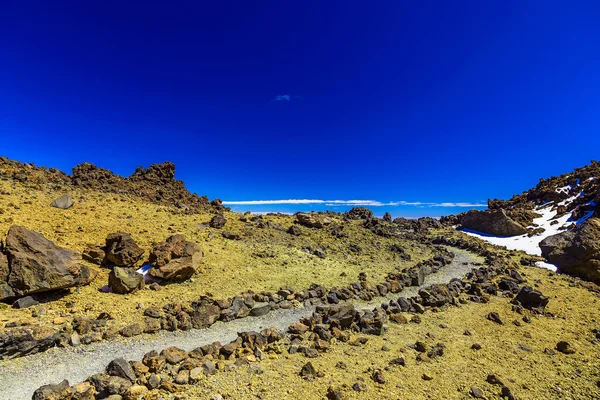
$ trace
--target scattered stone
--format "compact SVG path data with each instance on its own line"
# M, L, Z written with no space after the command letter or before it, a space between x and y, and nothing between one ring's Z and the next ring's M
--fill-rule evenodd
M502 385L503 387L503 384L499 378L495 375L493 374L489 374L487 377L486 381L490 384L495 385Z
M400 354L397 358L392 359L389 363L391 365L407 366L406 365L406 363L404 355Z
M501 325L503 324L503 322L497 312L490 312L487 316L486 318L491 321Z
M70 400L72 395L72 391L69 384L68 380L63 380L61 383L53 385L54 384L46 385L42 386L35 391L32 397L32 400Z
M512 392L511 389L504 385L501 390L501 396L509 400L516 400L516 398Z
M344 397L340 391L333 388L334 387L329 387L326 396L327 400L343 400Z
M106 369L106 373L112 376L116 376L127 379L133 382L135 381L136 377L135 373L133 369L127 361L123 358L116 358L110 362Z
M28 308L39 304L39 302L34 299L30 296L25 296L15 301L12 305L13 308L20 309Z
M267 304L262 303L264 304L255 304L254 308L250 309L249 315L252 316L256 317L266 315L272 308L271 304L265 303Z
M513 302L518 302L524 307L531 310L534 309L542 313L549 301L548 297L545 296L540 292L528 286L523 286L520 290L516 297L514 298Z
M430 375L426 373L423 373L422 375L422 379L428 381L433 380L433 376Z
M299 322L294 322L288 327L288 331L293 334L302 334L308 331L309 327Z
M482 348L481 344L477 343L473 343L475 344L472 344L471 349L476 350L481 350Z
M381 370L375 370L373 374L371 375L371 379L375 382L381 384L385 384L386 382L386 381Z
M151 266L148 274L153 277L169 281L179 281L189 279L196 271L199 267L203 254L200 246L196 243L186 241L184 235L179 234L169 237L166 241L155 245L150 253L149 261Z
M298 227L294 225L293 225L288 228L287 233L292 235L295 236L300 236L301 234L301 229Z
M311 362L307 362L302 368L299 374L299 375L305 379L308 379L316 377L317 373L316 369L314 367Z
M89 262L97 265L101 265L105 257L105 252L103 248L99 246L93 245L87 245L82 254L82 259Z
M80 335L76 332L73 332L69 340L70 344L75 347L80 345L81 343Z
M213 228L220 229L224 227L227 221L226 221L225 217L221 214L217 214L209 221L209 226Z
M188 353L182 349L178 348L174 346L172 346L163 350L160 354L161 356L165 357L166 361L170 364L175 365L188 358Z
M241 236L239 234L231 233L233 232L224 231L223 233L222 231L222 236L227 239L232 240L241 240Z
M56 199L51 202L51 206L57 208L65 210L68 209L74 205L74 201L70 195L66 194L65 194L60 197Z
M150 390L145 386L143 385L132 385L132 386L126 389L123 395L123 400L134 400L143 399L145 394Z
M408 323L408 320L403 314L397 313L393 314L392 314L388 317L390 321L400 324L404 324Z
M483 398L483 392L480 388L476 387L471 387L470 392L471 396L475 398Z
M109 234L106 239L105 252L105 257L101 265L105 266L134 267L141 259L144 253L144 252L129 234L121 232Z
M132 293L143 288L144 286L144 276L135 272L135 270L130 268L114 267L109 274L109 279L108 284L113 293L124 294Z
M549 348L545 348L544 351L544 353L550 355L550 356L554 356L556 354L554 350Z
M140 335L144 332L140 324L136 323L127 326L121 329L119 332L122 336L126 337L130 337Z
M96 391L94 386L89 382L82 382L71 387L72 391L72 395L71 400L94 400Z
M559 341L556 346L556 349L560 352L564 354L573 354L577 351L576 350L571 344L565 341Z

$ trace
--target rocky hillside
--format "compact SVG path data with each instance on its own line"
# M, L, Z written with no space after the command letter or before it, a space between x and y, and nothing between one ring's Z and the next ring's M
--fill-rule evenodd
M531 254L543 256L547 262L562 272L573 274L598 283L600 282L600 202L600 163L592 160L591 164L560 176L543 179L533 188L508 200L488 200L488 210L480 211L470 211L454 218L453 222L459 222L462 229L485 240L514 249L523 250Z
M221 211L225 209L220 200L216 199L210 202L206 196L200 196L187 190L183 181L175 179L175 164L168 162L157 164L153 164L148 168L139 167L130 177L122 177L109 170L101 168L89 163L85 163L75 166L70 176L63 172L54 168L38 167L31 163L23 163L9 159L5 157L0 157L0 179L18 182L26 186L39 189L44 188L57 190L82 189L88 189L93 191L131 196L159 204L175 206L183 212L197 212L201 210L209 210Z
M70 177L59 171L1 159L0 168L0 286L0 397L14 399L220 399L247 398L364 399L483 398L528 399L551 398L600 398L598 348L600 311L596 306L599 291L596 285L535 267L536 257L499 247L448 226L451 219L375 217L369 209L356 208L346 213L242 214L223 209L220 203L190 194L174 176L174 166L167 163L140 169L127 179L88 164L77 166ZM575 208L553 220L562 204L554 202L546 206L496 208L491 226L525 227L525 233L507 239L543 240L534 229L554 230L581 220L567 222ZM595 216L549 245L549 259L568 260L581 255L579 243L597 242ZM484 214L473 219L490 225Z

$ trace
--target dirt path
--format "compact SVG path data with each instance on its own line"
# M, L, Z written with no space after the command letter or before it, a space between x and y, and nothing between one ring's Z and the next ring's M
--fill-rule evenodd
M115 358L122 357L128 360L140 360L149 350L159 350L171 346L176 346L188 351L200 346L217 341L227 343L236 339L238 332L254 330L258 331L265 328L274 327L283 330L302 317L311 315L314 307L299 309L278 310L261 317L249 317L225 323L219 322L206 329L171 332L163 332L150 336L143 336L125 340L109 341L87 346L63 348L56 348L49 351L22 358L0 362L0 399L21 400L29 400L36 389L42 385L59 382L66 378L71 384L79 383L94 373L102 372L108 363ZM447 283L454 278L462 278L472 267L471 262L480 260L468 252L452 249L456 256L453 262L436 273L427 276L423 286L438 283ZM419 287L409 287L392 297L410 297L416 295ZM381 297L372 302L354 302L359 307L373 307L383 302Z

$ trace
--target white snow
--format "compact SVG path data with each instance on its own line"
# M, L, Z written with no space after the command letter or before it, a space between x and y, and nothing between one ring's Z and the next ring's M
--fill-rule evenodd
M570 185L566 185L566 186L558 188L556 190L557 193L563 193L568 194L572 188L572 186Z
M553 264L548 263L543 261L538 261L534 263L537 267L547 269L555 272L557 271L557 267Z
M576 221L570 220L571 214L568 213L556 219L557 210L552 210L552 204L545 204L533 210L542 216L534 219L532 227L536 228L539 227L544 228L544 232L530 237L526 234L518 236L508 237L500 237L466 229L462 230L467 234L479 238L495 245L504 246L510 250L521 250L529 254L534 255L541 256L541 250L538 244L547 237L563 232L565 228L559 229L574 222L580 224L591 216L593 212L589 211L580 219ZM536 262L536 266L556 271L556 266L545 262ZM575 199L584 193L580 193L557 204L560 205L565 205L570 203ZM570 185L557 189L557 192L571 188ZM557 223L552 224L555 220Z

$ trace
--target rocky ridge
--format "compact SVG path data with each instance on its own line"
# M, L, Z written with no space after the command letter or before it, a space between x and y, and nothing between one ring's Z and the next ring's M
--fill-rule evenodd
M175 165L170 162L159 164L153 164L148 168L138 167L134 173L128 177L123 177L115 174L111 171L89 163L84 163L74 167L71 176L55 168L38 167L31 163L23 163L11 160L5 157L0 157L0 179L15 181L34 188L46 188L67 190L71 188L81 188L101 192L132 196L151 202L176 207L182 212L193 213L200 210L221 211L226 209L220 200L216 199L210 202L206 196L200 196L187 190L183 181L175 179ZM61 200L61 207L67 208L73 205L66 200Z

